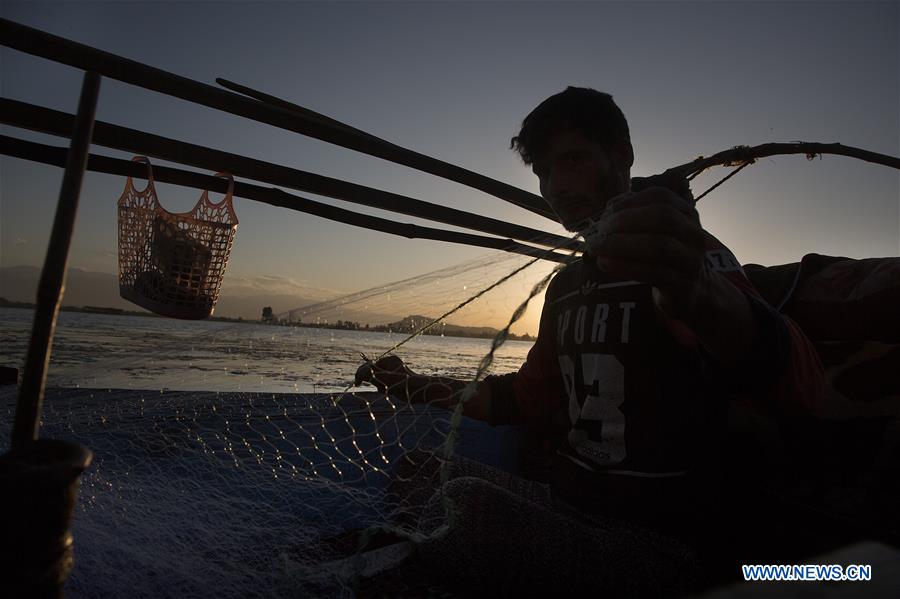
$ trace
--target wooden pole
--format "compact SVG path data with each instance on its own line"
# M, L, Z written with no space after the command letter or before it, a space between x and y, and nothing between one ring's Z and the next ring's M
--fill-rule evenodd
M94 128L93 144L149 156L213 171L229 171L233 176L251 179L386 210L550 247L579 248L581 244L565 237L444 206L300 170L147 133L98 121ZM73 115L4 98L0 100L0 122L41 132L66 137L71 131Z
M217 77L216 82L223 87L237 93L253 98L262 102L304 115L308 118L321 121L359 136L363 136L378 143L389 145L387 141L322 114L277 97L222 78Z
M442 177L482 191L552 220L556 217L539 196L462 168L381 140L367 134L360 135L347 126L337 126L324 120L281 108L206 84L195 81L131 60L4 19L0 19L0 43L10 48L85 70L95 71L104 76L298 133Z
M468 233L442 230L370 216L318 202L279 190L236 181L232 192L235 196L307 213L342 223L414 239L427 239L501 250L560 263L571 261L572 256L515 242L511 239L481 236ZM0 153L50 165L63 166L66 160L66 149L8 137L0 135ZM228 182L220 178L164 166L154 166L154 177L157 181L223 193L227 190ZM91 154L88 159L87 170L137 178L146 178L146 167L130 161Z
M713 166L738 166L750 164L761 158L778 155L803 154L809 159L826 154L841 155L893 168L900 169L900 158L837 143L797 142L786 143L768 143L755 146L737 146L717 153L709 157L700 157L692 161L666 170L663 174L686 178L690 178Z
M93 72L86 72L84 79L65 169L52 231L40 280L32 330L14 421L10 451L12 455L28 453L37 438L46 379L58 311L64 293L66 270L78 203L92 135L96 106L100 85L100 76Z

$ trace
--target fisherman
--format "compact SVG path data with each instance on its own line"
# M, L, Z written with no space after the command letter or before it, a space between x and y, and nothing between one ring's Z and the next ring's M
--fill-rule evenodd
M544 101L525 118L511 145L539 179L541 195L569 232L588 231L586 253L555 275L547 290L537 338L519 372L489 376L464 394L468 382L414 373L395 355L361 366L356 377L408 400L451 408L465 397L464 415L494 424L524 424L553 451L543 482L524 481L463 460L454 465L455 478L442 489L459 512L449 533L422 551L476 588L510 592L579 589L627 594L685 592L695 583L689 573L717 511L726 410L732 398L756 403L761 410L779 413L813 412L824 390L824 376L815 350L797 326L762 300L730 251L703 228L686 181L632 179L633 152L627 120L610 95L592 89L570 87Z

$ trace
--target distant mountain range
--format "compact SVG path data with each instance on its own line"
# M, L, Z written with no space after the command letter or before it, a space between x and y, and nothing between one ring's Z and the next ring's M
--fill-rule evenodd
M226 279L214 313L216 317L241 318L248 320L260 320L264 306L272 307L274 314L279 315L295 308L321 303L325 300L335 297L339 293L291 284L287 284L277 277L258 277L254 279L243 279L237 277L232 281ZM67 282L62 304L66 306L81 307L87 306L110 308L132 311L145 311L140 307L123 299L119 295L118 277L114 274L70 268L67 273ZM35 303L41 269L31 266L15 266L11 267L0 267L0 297L12 302ZM374 324L388 322L401 318L396 314L385 314L342 308L329 310L316 310L322 320L334 321L338 319ZM293 288L299 289L309 295L283 292ZM316 319L314 314L303 319Z
M463 326L446 323L444 324L437 324L428 331L437 334L442 333L449 336L474 337L480 337L493 338L499 331L493 327ZM431 322L434 318L418 315L411 315L400 320L383 326L395 332L411 333Z
M62 304L68 306L87 306L104 307L135 311L141 311L141 308L119 297L118 277L114 274L88 271L72 267L67 273L67 283ZM290 294L264 293L253 294L242 288L240 295L221 294L215 310L215 316L259 320L264 306L271 306L276 314L304 305L321 302L321 298L309 298ZM14 267L0 267L0 296L10 301L35 303L41 269L31 266L16 266Z
M237 292L230 295L223 290L213 316L257 321L261 319L263 307L271 306L275 315L280 315L292 309L308 306L314 308L311 314L303 315L301 309L294 317L306 323L321 321L332 326L341 321L352 328L354 322L363 327L368 324L379 330L390 330L397 333L412 333L433 320L433 318L420 315L399 316L362 310L355 310L342 306L329 307L321 296L324 291L308 288L318 296L310 298L293 294L260 292L254 294L252 286L244 282L234 286ZM67 283L62 304L68 307L108 308L133 312L147 312L138 306L119 297L118 276L109 273L95 272L72 268L67 272ZM9 302L35 303L40 273L40 268L29 266L0 267L0 298ZM467 326L445 323L434 326L428 333L448 336L493 338L499 330L491 327Z
M70 267L67 273L67 283L62 303L68 306L95 306L138 311L142 309L119 297L118 281L116 276L108 273L94 272ZM35 302L41 269L31 266L0 267L0 297L15 302Z

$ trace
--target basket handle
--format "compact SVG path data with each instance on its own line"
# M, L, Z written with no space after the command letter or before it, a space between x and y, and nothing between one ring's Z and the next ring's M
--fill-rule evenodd
M215 173L214 177L227 178L229 183L226 194L220 202L214 203L209 199L208 190L204 190L199 203L205 202L214 208L218 208L224 203L233 224L237 226L238 220L233 207L233 200L234 178L230 173L224 171Z
M131 162L141 162L147 165L147 183L144 189L140 191L134 188L133 180L131 176L128 177L128 184L133 188L136 193L143 194L150 188L155 196L155 189L153 173L151 164L148 158L144 156L134 156Z

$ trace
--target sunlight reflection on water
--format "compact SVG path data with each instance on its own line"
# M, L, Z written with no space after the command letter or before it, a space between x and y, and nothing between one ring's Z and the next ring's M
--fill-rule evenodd
M406 335L358 331L330 330L210 321L182 321L160 318L61 312L54 341L47 386L70 387L275 392L344 391L352 382L353 376L361 361L360 352L374 358L404 339ZM420 336L396 351L416 371L465 379L472 377L491 344L490 339ZM0 307L0 364L21 367L27 350L32 310ZM532 343L510 340L496 353L492 373L514 372L523 363Z

